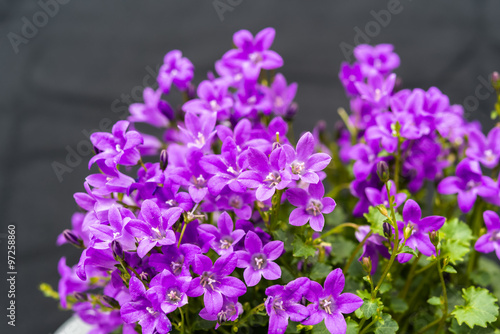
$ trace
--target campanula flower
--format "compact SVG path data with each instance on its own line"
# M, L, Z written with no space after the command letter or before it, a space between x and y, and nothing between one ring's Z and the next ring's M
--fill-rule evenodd
M190 60L185 57L182 57L182 52L178 50L173 50L166 54L164 58L164 63L160 68L157 80L164 93L169 94L171 86L173 83L179 90L186 90L190 82L194 76L194 67Z
M489 253L495 251L498 258L500 259L500 218L496 212L488 210L483 213L483 218L487 229L487 233L481 236L477 241L474 247L476 251L484 253Z

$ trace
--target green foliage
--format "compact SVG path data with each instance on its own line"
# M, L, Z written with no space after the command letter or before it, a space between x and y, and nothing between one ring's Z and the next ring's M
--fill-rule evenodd
M391 315L384 313L383 313L380 320L376 323L375 328L375 334L392 334L396 333L399 328L399 326L397 322L392 319Z
M318 262L313 265L310 276L309 277L313 280L320 280L327 277L333 269L332 266L319 262Z
M306 244L302 239L302 238L297 236L294 241L293 244L293 256L298 257L308 257L313 256L315 255L316 249L314 246Z
M472 232L468 225L461 221L455 218L447 221L439 231L441 242L442 257L448 257L452 264L456 264L463 261L465 256L471 248L471 240L473 239Z
M497 318L499 311L497 303L496 305L497 298L490 294L488 290L472 286L467 289L462 290L463 294L462 296L465 302L464 306L456 306L454 311L452 313L455 317L459 325L466 323L471 329L475 326L486 327L488 323L494 322Z
M497 261L493 261L485 257L480 257L478 263L478 268L471 273L471 278L473 282L484 287L489 287L493 290L493 294L500 300L500 267Z
M336 236L331 240L332 254L333 258L332 259L332 264L342 264L350 257L352 252L353 252L357 245L356 243L341 236Z

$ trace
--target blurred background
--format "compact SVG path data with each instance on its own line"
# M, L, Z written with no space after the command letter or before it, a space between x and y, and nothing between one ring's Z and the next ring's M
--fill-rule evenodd
M77 208L72 196L74 192L82 191L89 158L88 135L110 120L114 122L124 115L128 104L142 101L142 89L155 83L156 70L169 50L179 49L196 65L195 82L203 80L215 61L232 45L232 34L243 27L254 33L268 26L276 28L277 34L272 48L283 56L285 64L281 71L289 81L300 83L296 100L300 107L295 124L295 132L309 130L322 118L331 128L338 119L336 108L349 105L337 76L340 62L352 59L352 48L359 43L392 43L401 58L401 66L396 72L402 79L405 88L438 86L455 103L464 104L469 120L479 120L488 131L493 125L488 116L495 100L488 86L490 72L500 69L500 2L495 0L447 0L331 1L317 2L293 0L284 1L238 0L179 1L85 0L0 0L0 246L1 250L0 333L53 333L71 314L58 310L58 303L42 296L38 289L39 282L47 282L56 287L58 282L57 263L61 256L67 256L69 266L77 262L79 252L70 246L55 247L56 236L64 229L70 227L70 217ZM8 224L15 224L17 237L16 328L8 326L4 313L7 306L6 289L6 233ZM58 163L67 167L59 176L53 170ZM172 105L179 103L174 95Z

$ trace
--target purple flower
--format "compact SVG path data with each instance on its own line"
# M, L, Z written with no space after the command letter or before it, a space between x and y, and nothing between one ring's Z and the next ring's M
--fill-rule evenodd
M175 182L187 188L190 196L195 203L201 202L206 196L208 192L207 183L210 176L200 167L200 162L203 156L203 152L196 148L192 148L187 150L186 157L187 163L185 167L174 168L170 173L169 177Z
M263 247L262 242L258 235L250 230L245 237L245 251L240 251L236 252L238 259L237 267L241 268L245 268L244 273L245 282L247 286L256 286L260 281L262 276L268 280L275 280L281 277L281 267L272 261L280 257L284 250L284 245L282 241L272 241L268 243Z
M330 273L327 277L324 284L324 288L317 282L311 281L309 287L306 297L311 303L306 307L309 311L310 315L302 324L307 325L315 325L319 323L324 319L326 326L330 333L337 334L345 334L347 327L343 314L351 313L358 309L363 304L363 300L359 297L350 293L341 293L345 285L345 278L340 267Z
M135 219L134 213L122 207L120 211L115 204L109 209L108 214L107 221L109 225L105 224L95 224L90 226L89 229L92 235L98 239L92 242L92 247L100 249L106 249L110 247L111 242L115 240L120 243L125 250L135 250L135 237L125 230L125 226L131 219Z
M75 236L83 241L83 245L87 247L89 244L89 230L83 230L83 224L85 217L84 213L77 212L72 215L71 220L72 226L72 230L70 230ZM68 242L64 236L64 232L58 236L56 244L59 246L67 243Z
M341 81L347 93L353 96L359 95L358 89L356 87L356 82L363 82L364 77L361 71L361 67L358 63L354 63L351 67L346 61L341 64L341 69L339 74L339 78Z
M182 108L186 112L192 112L198 114L217 112L217 117L220 121L229 117L230 109L233 105L233 99L227 95L227 86L219 84L215 81L204 80L198 87L197 92L199 98L191 100L185 103Z
M416 126L413 115L409 114L401 113L396 114L392 113L384 113L379 115L375 118L376 124L368 128L365 133L365 137L368 142L373 140L380 141L381 146L390 153L394 153L396 151L398 143L398 132L396 128L397 123L399 123L400 127L399 133L401 137L408 139L417 139L421 137L421 134Z
M146 200L142 203L140 217L144 220L138 219L131 219L126 225L126 230L140 240L137 250L137 254L142 258L153 248L158 245L164 246L173 244L177 241L174 232L169 228L178 220L181 215L183 210L180 208L169 208L163 215L158 207L152 200Z
M167 314L172 312L188 303L186 292L189 287L191 276L174 276L169 270L163 270L160 274L156 275L150 282L150 289L147 291L154 291L157 295L157 299L160 303L161 310Z
M238 229L233 231L234 225L231 218L227 212L223 212L218 219L218 228L209 224L203 224L198 227L201 236L207 239L205 248L210 245L219 255L233 253L233 246L238 243L245 234L243 230Z
M297 207L290 215L289 221L291 225L297 226L301 226L309 222L312 229L318 232L322 231L324 224L324 218L323 214L327 214L332 212L336 205L335 201L331 198L327 197L323 198L325 191L321 181L316 184L310 184L307 192L300 188L292 188L287 190L286 197L291 204Z
M121 316L124 322L128 324L138 323L141 325L143 334L155 334L153 333L165 334L170 332L172 328L171 322L166 315L161 309L162 300L158 299L158 294L153 290L146 290L142 282L134 276L132 276L129 283L129 289L132 300L121 307Z
M378 157L379 148L380 144L376 141L371 141L369 145L361 143L354 145L349 151L349 155L350 159L355 161L353 167L353 172L356 179L365 179L369 175L376 164L383 159Z
M487 233L481 236L477 241L475 245L475 250L479 252L485 253L489 253L495 251L498 258L500 259L500 219L497 213L493 211L488 210L483 213L483 218L487 229Z
M113 256L110 248L104 249L97 249L93 247L88 247L82 252L77 268L76 273L81 280L86 280L89 273L92 276L99 275L106 276L108 271L115 269L115 265L119 263L116 260Z
M302 135L297 144L296 152L290 145L284 145L283 147L287 155L287 160L291 162L288 168L293 180L298 180L300 179L308 183L314 184L319 182L319 177L317 173L327 167L331 160L331 158L328 154L322 153L314 153L315 142L313 135L309 132Z
M252 119L256 119L259 111L266 115L270 114L272 109L271 102L260 86L256 81L256 79L245 79L242 84L242 88L238 90L235 97L234 112L234 118L238 119L244 117Z
M495 183L491 178L482 175L482 173L479 162L466 158L459 163L456 168L456 176L447 177L440 182L437 189L439 193L448 195L458 193L457 199L459 208L465 213L469 212L473 207L478 195L482 197L488 197L496 195L497 191Z
M362 217L364 213L369 212L369 208L371 204L366 194L366 188L370 187L374 188L378 188L382 185L376 173L376 165L374 165L371 172L371 177L364 179L356 179L350 183L350 188L351 194L359 199L353 210L353 215L356 217Z
M226 188L226 190L221 192L220 196L217 197L216 204L219 210L231 210L235 213L237 217L247 220L251 218L253 211L253 204L255 200L255 195L253 191L247 191L243 193L238 193L231 191L231 189Z
M245 155L241 154L239 149L232 137L226 137L222 145L221 151L221 155L207 155L200 159L200 165L206 172L213 175L208 182L208 188L211 194L215 196L219 195L222 190L227 186L232 191L241 193L245 191L246 189L238 179L242 171L247 165Z
M85 291L90 288L90 284L89 280L83 280L78 277L74 268L71 268L66 265L66 258L62 257L58 264L58 271L61 277L59 281L58 288L58 292L59 294L61 307L66 308L67 304L66 297L70 294L76 292L81 292Z
M276 52L269 50L274 40L275 34L275 30L272 28L266 28L259 32L255 37L247 30L240 30L233 35L233 39L234 45L238 48L229 51L223 56L223 60L229 64L241 67L246 76L256 78L259 74L261 69L269 70L278 68L283 65L283 59Z
M190 264L193 262L196 255L201 254L201 250L198 246L191 244L181 244L179 248L177 245L162 246L162 253L155 253L150 256L148 264L158 272L166 270L170 271L175 276L191 276L189 269Z
M384 108L389 105L389 98L393 90L396 78L396 74L391 74L385 79L380 75L372 76L368 78L368 83L366 84L362 82L356 82L355 86L359 93L362 99L372 104L373 107L379 107Z
M246 293L246 288L243 282L236 278L229 276L234 270L238 261L237 257L233 252L220 257L213 266L211 260L207 256L201 255L197 255L193 263L193 271L200 276L193 279L187 292L189 297L196 297L204 295L204 303L206 311L211 314L217 314L223 308L223 296L230 297L238 297Z
M241 304L237 300L235 297L231 298L223 296L223 307L218 313L212 314L209 313L205 307L200 311L199 316L203 319L210 321L217 321L215 328L216 329L223 323L229 321L235 321L243 312L243 308Z
M363 252L359 259L360 262L365 256L371 259L372 265L371 275L375 274L378 265L379 259L379 254L388 259L391 258L387 248L383 243L387 239L378 234L372 234L366 241L363 247ZM360 226L358 230L355 233L356 238L360 243L370 231L370 226Z
M188 59L182 56L182 52L178 50L173 50L165 55L163 64L160 69L157 80L164 93L168 94L170 90L172 83L180 90L186 90L190 81L191 81L194 75L194 66Z
M130 122L142 122L150 124L156 127L167 127L169 123L169 119L173 119L173 110L167 102L161 99L162 93L160 89L156 90L156 91L149 87L146 87L143 92L144 103L134 103L130 105L129 109L131 116L127 117Z
M286 116L293 101L295 97L297 89L297 83L291 83L288 87L285 77L279 72L274 78L274 80L270 87L263 87L264 92L267 94L267 98L271 101L273 111L275 115Z
M487 137L480 131L471 131L469 135L469 147L466 151L467 156L482 163L485 167L492 168L496 167L498 165L500 157L500 127L494 127L489 133Z
M90 138L93 145L98 149L98 153L90 159L88 167L90 168L94 162L104 160L105 165L110 168L114 168L117 164L129 166L132 166L137 164L140 158L140 154L137 147L143 143L143 137L136 131L126 131L130 123L122 120L117 122L112 129L112 134L103 132L93 133Z
M367 187L365 190L366 195L372 206L376 206L381 204L389 208L389 203L388 198L387 189L384 184L380 190L376 189L378 188ZM390 196L394 196L395 199L394 204L395 209L406 200L407 196L405 193L396 193L396 187L393 181L390 180L391 187L390 188Z
M406 240L405 245L413 249L419 251L426 256L436 255L436 250L429 237L429 233L433 231L438 231L444 224L446 220L445 217L437 216L431 216L423 218L421 210L418 204L410 198L405 204L403 208L403 222L398 221L399 234L404 240L404 230L409 228L411 232L410 235ZM404 253L397 256L398 262L403 263L409 261L413 256L412 254Z
M211 143L212 139L216 133L216 131L213 131L216 123L216 113L207 113L203 114L199 117L190 111L185 114L185 127L178 126L184 136L184 141L188 147L195 147L204 151L210 148Z
M364 44L360 44L354 50L354 54L357 60L360 62L362 71L365 76L371 76L379 74L386 75L399 66L400 62L399 56L393 52L393 46L389 44L381 44L374 46Z
M309 315L308 309L305 306L301 304L302 299L309 289L310 281L307 277L301 277L289 282L286 286L274 285L266 289L266 294L268 297L265 302L266 310L269 317L269 323L268 334L281 334L285 332L288 324L288 320L299 322L305 320Z
M281 190L285 189L291 181L291 176L289 172L285 170L287 157L285 152L282 148L278 148L272 151L269 158L263 153L253 148L249 148L248 161L249 165L253 170L243 172L240 176L240 182L244 185L251 188L257 188L256 195L257 200L264 201L272 197L276 189Z

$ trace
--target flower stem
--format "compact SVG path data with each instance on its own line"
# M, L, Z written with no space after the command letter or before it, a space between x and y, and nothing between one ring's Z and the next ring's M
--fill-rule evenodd
M386 182L386 188L388 196L391 213L391 222L395 230L395 237L394 246L391 255L390 259L386 267L375 288L372 293L372 298L375 298L380 288L391 268L398 252L399 246L399 232L394 208L394 204L390 197L389 182Z
M394 182L396 187L396 191L400 190L399 189L399 179L401 159L401 140L402 140L399 136L398 139L397 153L395 157L395 165Z
M346 274L356 255L366 242L369 237L374 233L371 230L357 246L352 253L350 257L343 270L344 274Z
M270 224L270 232L272 235L272 231L276 228L278 221L282 195L283 194L283 190L276 190L276 192L272 199L272 212Z
M472 230L474 238L478 238L480 233L481 227L482 217L484 202L478 198L473 211L472 216L473 221ZM471 248L467 269L466 276L466 285L468 285L470 280L470 276L476 266L477 258L477 253L474 248Z
M364 333L373 325L378 321L378 317L374 317L374 319L364 328L359 333L359 334L363 334Z
M445 283L443 275L443 269L441 264L441 260L440 256L438 256L437 263L438 267L438 271L442 287L444 303L443 306L443 315L441 319L440 320L440 324L438 329L438 333L440 328L445 324L446 319L448 315L448 303L447 292Z
M357 230L359 227L359 225L352 223L347 222L339 225L331 229L322 235L321 234L321 239L325 239L324 238L333 234L339 233L342 232L345 227L351 227Z
M181 232L178 243L178 248L180 247L182 239L183 239L183 236L185 232L187 224L187 222L183 222L183 224Z
M184 315L181 307L178 308L180 313L181 319L180 331L182 334L185 333L185 326Z

